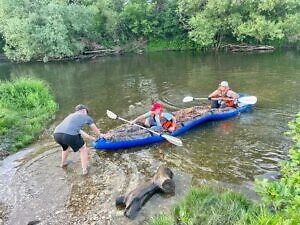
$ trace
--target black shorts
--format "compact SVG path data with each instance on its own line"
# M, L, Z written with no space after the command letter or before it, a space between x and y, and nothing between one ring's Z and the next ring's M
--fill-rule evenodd
M71 147L75 153L76 152L85 144L85 143L80 134L76 135L72 135L61 133L55 133L54 136L55 141L62 146L64 152L69 147Z

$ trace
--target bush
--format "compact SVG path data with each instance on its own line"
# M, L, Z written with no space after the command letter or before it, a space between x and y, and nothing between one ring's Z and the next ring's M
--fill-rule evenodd
M197 45L193 42L186 38L179 38L175 39L166 39L150 40L147 44L146 51L148 52L152 52L166 50L186 50L193 49L197 48Z
M4 145L4 139L7 145L4 146L5 150L14 151L32 142L35 138L42 130L47 122L50 120L57 109L57 105L54 101L53 97L49 92L49 88L43 81L29 78L21 78L10 82L0 82L0 130L1 136L0 140L2 145ZM7 144L7 139L10 142Z
M256 180L256 186L255 190L262 196L266 204L271 204L275 211L284 212L290 214L292 214L300 211L300 152L300 111L295 120L289 123L290 131L287 133L292 136L293 146L290 148L288 153L289 159L288 161L281 161L280 166L281 178L277 181L270 182L266 179L262 180L263 181Z

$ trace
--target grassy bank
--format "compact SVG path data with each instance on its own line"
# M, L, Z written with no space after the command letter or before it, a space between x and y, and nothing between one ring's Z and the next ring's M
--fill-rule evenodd
M145 49L145 52L152 52L170 50L188 50L197 49L197 45L191 41L187 39L182 39L176 38L178 39L163 39L153 40L155 39L148 41L148 42Z
M49 87L44 82L40 80L29 78L20 78L11 82L7 81L1 81L0 86L0 150L4 151L13 152L33 142L38 135L45 127L56 111L58 106L55 102L53 97L50 93Z
M221 225L267 225L288 225L297 224L298 221L295 215L286 215L283 213L272 214L264 205L256 205L241 194L231 191L225 190L221 190L214 188L205 186L200 188L192 188L181 202L178 203L169 214L162 214L150 220L146 225Z
M210 187L192 188L181 202L178 203L169 214L163 214L151 219L148 223L148 225L215 225L272 225L300 225L300 159L300 111L294 120L289 123L290 131L286 133L291 136L293 143L288 153L289 160L280 162L280 168L281 176L278 180L270 182L266 179L260 181L256 179L255 191L262 196L262 201L259 205L250 201L241 194L226 190L221 190Z

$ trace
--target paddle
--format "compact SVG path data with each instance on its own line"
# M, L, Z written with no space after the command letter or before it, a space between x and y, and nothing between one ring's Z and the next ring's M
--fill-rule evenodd
M256 103L257 101L257 97L255 96L246 96L238 98L238 102L241 103L246 104L250 104L252 105ZM185 102L190 102L194 100L208 100L208 98L195 98L191 96L184 97L183 102L187 103ZM215 98L218 99L223 99L221 98Z
M146 130L162 137L171 143L178 146L183 146L183 144L181 140L175 137L169 135L163 134L161 134L157 132L152 130L131 122L118 116L112 112L108 110L107 109L106 113L109 118L114 119L119 119L125 122L129 123Z
M183 102L187 103L185 102L190 102L194 100L208 100L208 98L195 98L191 96L188 96L184 98L183 101Z

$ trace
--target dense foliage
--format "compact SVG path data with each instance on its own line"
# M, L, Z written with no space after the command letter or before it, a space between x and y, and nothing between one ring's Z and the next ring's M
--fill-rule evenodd
M0 84L0 144L0 150L14 151L32 142L36 137L44 128L46 124L56 111L57 109L57 105L54 101L53 97L49 92L49 88L43 81L27 78L23 78L10 82L1 81Z
M42 59L46 61L50 58L56 58L73 56L81 53L93 43L108 47L126 44L138 39L152 41L162 40L169 43L176 43L169 49L186 49L177 43L194 42L194 48L217 48L228 42L261 43L299 43L300 35L300 1L290 0L198 0L92 0L0 0L0 33L5 41L4 53L11 59L19 61L27 61L33 59Z
M253 43L264 43L275 40L282 41L287 38L299 40L300 30L300 2L292 0L245 0L241 1L225 0L226 1L210 0L206 1L200 0L179 0L179 11L183 21L189 29L189 34L190 38L204 47L214 46L218 47L223 41L235 41Z
M295 120L289 123L289 126L291 130L289 133L292 137L294 144L289 150L288 157L289 155L289 160L281 162L281 178L277 181L270 182L266 179L260 181L256 180L256 191L262 195L264 200L267 204L271 204L275 211L282 211L288 214L292 214L300 211L300 152L300 111Z
M71 56L79 53L83 48L80 42L80 38L88 37L92 31L93 21L87 8L83 5L69 4L65 1L41 0L30 1L10 0L11 1L0 0L0 31L4 36L6 44L4 48L6 55L11 59L19 61L27 61L33 58L42 58L45 62L50 57L56 57Z

